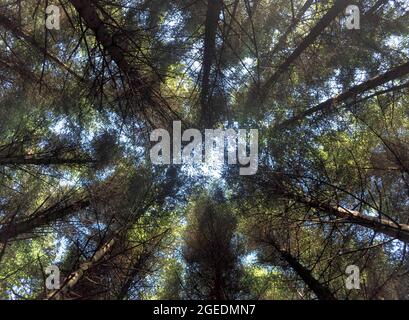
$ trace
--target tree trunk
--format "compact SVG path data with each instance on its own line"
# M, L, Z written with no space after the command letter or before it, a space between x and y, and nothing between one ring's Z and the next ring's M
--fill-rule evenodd
M327 203L322 203L316 200L312 200L304 199L298 196L292 196L291 198L299 202L301 202L314 208L321 211L327 212L354 224L363 226L390 237L397 239L406 243L409 243L409 225L405 224L401 224L388 220L389 219L374 217L365 215L357 211L346 209L339 206L333 206Z
M220 13L223 6L223 0L208 0L205 27L204 47L203 58L202 77L201 94L201 118L202 124L207 128L211 128L213 120L212 118L213 112L210 102L211 94L210 81L211 69L216 57L216 34Z
M268 93L273 86L282 74L284 72L293 64L295 60L299 58L304 51L321 35L323 31L346 7L350 2L346 0L337 0L334 4L324 16L311 30L309 34L305 37L301 43L290 55L265 82L262 87L260 92L256 93L256 99L257 103L262 104L266 100ZM247 105L254 103L254 92L249 91L249 97L247 100Z
M316 113L321 112L324 114L329 114L337 109L336 107L350 99L369 90L373 89L390 81L404 76L409 73L409 62L407 62L390 70L383 74L376 76L365 82L358 85L352 87L346 91L298 114L283 122L277 126L277 129L284 129L290 127L294 125L303 119Z
M90 269L99 262L111 251L117 240L117 234L108 241L103 244L95 253L91 259L81 264L79 268L68 276L61 288L55 291L48 295L48 300L55 299L59 300L60 299L64 299L69 292L69 291L73 289L74 287L84 275L86 271Z
M83 158L75 158L71 159L67 158L51 157L34 157L23 155L19 156L14 156L0 157L0 166L21 165L77 165L92 164L97 162L96 160Z
M115 36L110 34L104 23L97 14L95 6L88 0L70 0L70 2L75 8L84 21L86 26L94 32L96 39L108 53L112 59L127 78L129 84L131 95L130 103L134 106L134 113L144 116L152 125L155 121L168 120L174 118L175 114L167 102L152 87L146 77L141 74L137 68L128 63L126 59L127 52L125 50L123 45L117 45L118 40Z
M19 221L11 222L2 228L0 230L0 243L4 244L11 239L23 234L29 233L38 228L46 226L50 223L80 210L84 209L90 205L90 200L85 199L66 205L59 203L38 213L33 217Z
M316 279L315 279L310 270L305 267L300 263L298 261L291 253L282 248L274 241L270 241L273 246L280 254L280 255L290 266L315 294L319 300L336 300L336 299L330 289L322 284Z

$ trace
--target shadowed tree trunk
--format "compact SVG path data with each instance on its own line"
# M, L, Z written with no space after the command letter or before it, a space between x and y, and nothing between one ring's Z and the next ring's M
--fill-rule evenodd
M54 299L60 300L66 298L67 294L72 290L84 275L87 271L93 267L109 254L117 241L118 241L118 236L116 233L112 238L104 243L94 254L91 259L87 261L82 263L78 269L70 274L62 285L61 288L49 294L48 297L49 300Z
M323 102L296 115L278 125L277 129L289 128L307 117L320 112L324 114L330 114L335 111L338 106L362 93L375 88L388 82L399 78L409 74L409 61L388 71L380 75L374 77L367 81L352 87L344 92Z
M162 233L158 235L153 238L154 240L152 244L151 243L147 244L147 248L143 249L142 253L140 253L130 269L130 271L125 273L125 279L116 298L120 300L125 299L130 289L135 282L142 277L143 277L147 270L143 270L146 268L146 265L152 257L169 231L169 228Z
M0 230L0 243L5 243L11 239L15 238L20 235L29 233L41 227L44 227L57 220L65 217L69 215L77 212L86 208L90 205L90 201L88 199L84 199L68 204L65 202L59 203L51 207L37 213L32 217L25 219L17 221L12 221L4 226Z
M305 13L311 6L315 0L307 0L304 4L295 18L292 22L291 24L286 30L280 37L277 43L261 64L263 66L271 66L271 61L274 57L275 54L284 47L287 41L287 39L290 34L294 29L301 19Z
M353 224L359 225L393 238L397 239L406 243L409 243L409 225L405 224L401 224L384 218L373 217L365 215L357 211L346 209L339 206L333 206L327 203L311 200L301 197L295 196L291 196L291 198L319 210L336 216L336 217L344 219Z
M74 159L66 158L62 158L53 156L51 157L39 157L22 155L20 156L0 157L0 166L8 165L6 166L15 165L79 165L94 164L98 162L92 159L80 158L72 158Z
M223 4L223 0L208 0L207 5L207 9L205 27L204 48L203 53L202 76L201 94L200 98L201 106L201 120L205 127L209 129L212 125L213 119L213 112L211 102L211 96L210 79L212 67L216 58L216 34L219 18Z
M342 207L338 204L330 203L326 201L321 201L318 199L312 198L307 195L302 195L290 190L280 183L274 186L273 186L276 182L269 181L265 186L270 188L273 193L306 205L310 207L345 220L347 222L365 227L390 237L397 239L406 243L409 243L409 225L396 222L390 219L385 218L368 216L357 211L347 209ZM280 173L275 176L276 181L280 181Z
M144 118L152 124L157 120L168 120L175 116L167 102L161 97L159 93L155 91L147 78L134 66L129 63L126 58L127 53L123 45L118 45L119 41L116 36L111 34L103 22L98 15L94 4L88 0L70 0L70 2L75 8L80 16L84 21L86 26L94 32L96 39L103 47L126 77L128 81L131 93L131 102L134 108L133 113L141 113Z
M317 279L315 279L310 270L305 267L290 253L284 249L279 246L274 240L270 240L271 245L278 251L283 260L285 260L290 266L305 283L315 294L319 300L336 300L333 294L329 289L329 288L320 283Z
M334 4L319 22L313 27L309 33L291 54L287 57L283 63L279 65L275 72L267 79L261 87L261 91L256 93L257 103L262 104L264 103L267 97L269 92L279 78L301 55L322 33L325 28L344 10L349 3L349 1L345 0L337 0ZM254 101L254 90L249 92L249 97L247 100L247 105L251 105Z

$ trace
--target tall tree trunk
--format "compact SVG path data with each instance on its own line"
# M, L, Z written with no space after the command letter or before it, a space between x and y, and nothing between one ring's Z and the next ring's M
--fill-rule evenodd
M90 205L90 201L88 199L84 199L68 204L64 203L59 203L51 207L37 213L32 217L23 220L17 221L13 221L9 223L0 229L0 243L4 244L11 239L15 238L20 235L29 233L36 229L41 227L48 226L50 223L67 216L80 210L84 209Z
M213 118L213 109L210 103L211 97L210 79L212 67L216 58L216 34L219 18L219 16L223 6L223 0L208 0L205 27L204 48L203 55L202 74L201 95L200 99L201 105L201 120L204 127L209 128L212 126Z
M279 182L282 177L281 174L277 174L274 178L276 182L269 181L260 185L263 188L270 188L270 191L285 198L293 200L299 203L301 203L323 212L333 215L348 222L368 228L385 235L399 240L406 243L409 243L409 225L396 222L390 219L385 218L368 216L357 211L347 209L342 207L338 204L330 203L327 201L321 201L318 199L303 195L289 189Z
M146 118L151 124L156 121L167 120L174 118L175 114L167 102L161 97L159 92L155 91L147 79L141 74L137 68L129 63L126 58L127 53L122 45L117 45L118 40L115 36L110 34L104 23L100 18L93 3L89 0L69 0L84 21L86 26L94 32L96 39L108 53L112 59L127 78L130 87L131 95L131 102L135 107L133 111L140 114Z
M399 240L409 244L409 225L405 224L401 224L384 218L373 217L365 215L357 211L346 209L340 206L333 206L333 205L315 200L308 199L294 195L289 197L299 202L303 203L316 209L334 215L339 218L344 219L349 222L355 224L368 228L385 235Z
M298 46L290 55L265 82L261 87L261 91L256 93L256 97L254 97L255 92L249 91L249 96L247 100L247 105L254 103L254 98L256 98L257 103L262 104L266 100L268 93L279 78L301 55L322 33L325 28L344 10L349 3L349 1L345 0L336 0L334 4L319 22L313 27L309 33Z
M277 43L271 51L272 52L269 52L267 56L261 64L263 66L271 65L271 61L276 53L284 47L287 41L288 36L299 22L307 10L308 10L315 0L306 0L306 1L295 18L290 25L286 30L280 37Z
M297 274L315 294L319 300L337 300L333 294L330 289L322 284L312 275L311 271L302 265L291 253L284 249L279 246L274 240L270 240L270 242L274 248L278 251L283 260L285 260L290 266Z
M384 73L380 75L374 77L369 80L358 85L354 86L342 93L334 97L330 98L325 101L294 116L278 125L276 129L284 129L290 127L294 125L303 119L316 113L321 112L324 114L329 114L335 111L336 107L350 99L369 90L373 89L390 81L404 76L409 74L409 61L399 66L395 67Z
M81 264L79 268L68 276L66 280L62 285L61 288L55 291L48 295L48 300L55 299L64 299L80 280L89 269L90 269L103 259L107 254L111 252L111 251L118 239L118 235L114 235L111 239L105 242L94 254L91 259Z
M70 159L70 158L50 157L38 157L32 156L23 155L19 156L12 156L0 157L0 166L11 165L79 165L92 164L97 162L96 160L84 158L74 158Z

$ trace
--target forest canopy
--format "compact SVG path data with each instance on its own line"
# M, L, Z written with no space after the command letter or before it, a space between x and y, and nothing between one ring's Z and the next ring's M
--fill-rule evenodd
M0 300L34 299L169 300L280 300L409 299L409 26L409 2L404 0L0 0ZM152 146L166 138L152 140L152 132L172 132L175 123L181 126L179 140L168 137L169 158L176 159L191 141L209 132L237 133L238 150L227 144L219 159L206 158L207 148L216 146L211 142L196 144L197 159L204 161L156 163L151 157ZM59 272L58 287L49 288L50 266ZM243 170L243 165L257 166L256 170ZM352 288L347 281L355 275Z

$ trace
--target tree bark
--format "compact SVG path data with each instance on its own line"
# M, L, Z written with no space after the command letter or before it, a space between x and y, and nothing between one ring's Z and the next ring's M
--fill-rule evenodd
M216 57L216 34L219 18L219 16L223 6L223 0L208 0L205 27L204 47L203 56L202 75L201 96L201 119L202 123L206 128L211 127L213 121L212 120L213 111L210 102L210 97L211 93L210 82L211 69Z
M390 81L404 76L409 74L409 62L406 63L391 69L383 74L376 76L365 82L358 85L352 87L346 91L334 97L330 98L325 101L294 116L278 125L276 129L283 129L288 128L294 125L303 119L316 113L321 112L324 114L328 114L336 110L336 107L350 99L369 90L373 89Z
M32 157L24 155L20 156L0 157L0 166L15 165L77 165L92 164L97 162L96 160L90 159L75 158L71 159L67 158L51 157L44 157L40 158Z
M315 209L329 213L354 224L360 225L378 232L390 237L397 239L406 243L409 243L409 225L397 223L393 221L383 218L374 217L365 215L357 211L346 209L340 206L334 206L328 203L324 203L314 200L303 199L297 196L292 196L293 199L310 206Z
M398 223L389 219L369 216L356 211L347 209L340 206L331 204L327 202L316 200L318 199L312 199L306 196L300 195L290 191L284 190L282 186L274 188L274 192L288 199L291 199L299 203L304 204L320 211L328 213L342 219L348 222L368 228L385 235L399 240L406 243L409 243L409 225Z
M38 228L49 225L49 223L67 216L80 210L84 209L90 205L90 201L87 199L83 199L70 204L65 204L59 203L36 214L32 217L22 220L13 222L13 221L8 224L0 229L0 243L6 244L10 239L15 238L20 235L24 234L29 233Z
M93 31L97 40L107 52L118 67L124 74L128 80L132 97L132 103L135 107L133 111L144 116L146 120L152 122L155 120L152 114L149 114L148 110L153 111L162 119L168 120L174 116L169 113L174 113L165 100L161 98L159 93L156 92L144 76L140 73L138 69L130 64L126 58L127 54L123 45L117 45L118 41L115 36L110 34L104 23L98 15L95 7L90 0L70 0L70 2L75 8L85 23L87 27Z
M261 64L262 66L266 65L270 63L270 61L278 51L282 49L282 47L286 44L288 36L299 22L305 13L315 0L306 0L305 4L303 6L291 24L286 30L280 37L277 43L271 52L269 52L266 58Z
M68 276L65 282L60 289L57 290L48 295L48 300L57 299L64 299L69 292L80 280L84 275L86 271L90 269L104 258L111 251L117 240L118 235L115 235L108 241L103 244L94 254L91 259L81 264L79 268Z
M273 86L282 74L293 64L295 60L299 58L304 51L320 36L323 31L346 7L350 2L346 0L337 0L334 4L324 16L311 30L301 43L290 55L265 82L261 87L261 91L257 93L256 98L257 103L262 104L266 100L268 93ZM249 97L247 100L247 106L254 102L254 92L249 91Z
M290 266L297 274L315 294L319 300L337 300L333 294L330 289L322 284L312 275L311 271L302 265L291 253L286 250L282 248L274 241L270 239L270 242L273 246L279 253L283 260L285 260Z

